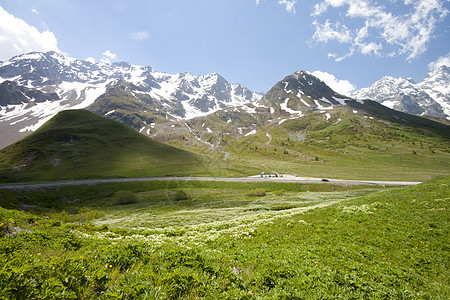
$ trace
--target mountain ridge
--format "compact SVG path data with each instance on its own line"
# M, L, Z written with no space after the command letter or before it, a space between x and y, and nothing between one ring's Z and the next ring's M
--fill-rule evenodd
M446 66L442 66L437 69L427 74L421 82L417 83L410 78L397 78L390 76L385 76L367 88L363 88L352 93L351 96L358 99L371 99L391 108L412 114L425 115L450 119L450 68Z
M287 120L304 116L309 111L319 110L324 113L337 105L345 105L376 114L383 111L380 115L390 120L396 117L400 119L409 119L395 112L376 107L367 97L348 97L335 92L323 81L306 71L298 71L277 82L264 96L252 92L240 84L229 84L223 77L216 73L198 76L187 73L170 74L157 71L147 66L138 66L123 62L104 64L70 58L54 52L34 52L15 57L0 64L0 89L5 91L0 97L0 102L8 105L0 106L0 148L8 145L36 129L52 116L62 110L83 108L102 116L118 121L148 136L167 142L168 138L159 134L162 130L169 131L178 126L185 127L188 135L197 119L219 111L223 118L236 124L230 132L235 132L239 136L249 134L255 130L258 123L280 124ZM372 92L378 96L378 90L389 96L402 98L401 105L395 108L399 110L412 110L417 114L422 114L422 107L415 102L419 96L432 99L425 91L417 92L417 84L410 79L397 79L387 76L380 80L377 89L373 88ZM440 73L430 73L427 80L420 85L445 95L447 89L441 85L448 79ZM431 100L427 111L442 111L437 103ZM394 100L387 100L384 104L390 104ZM400 87L404 94L398 94ZM235 117L241 115L243 121ZM426 122L418 118L417 122Z
M35 52L16 56L5 62L0 63L0 84L8 81L13 82L22 89L32 90L37 93L56 94L59 99L53 98L37 103L31 107L27 105L29 101L5 102L0 108L0 132L7 132L15 137L0 137L2 147L30 132L35 130L50 118L60 111L67 109L74 109L85 108L94 103L97 98L122 81L132 84L134 96L143 95L164 106L168 118L177 119L186 119L210 113L217 110L258 100L263 96L251 91L241 84L231 84L218 74L196 75L188 73L171 74L159 72L148 66L138 66L123 62L109 64L93 63L89 61L70 58L58 53L50 51L45 53Z

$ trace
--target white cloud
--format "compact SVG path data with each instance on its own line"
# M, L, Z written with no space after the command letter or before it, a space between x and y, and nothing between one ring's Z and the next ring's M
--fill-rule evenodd
M37 11L34 7L32 10L32 13L39 14L38 9Z
M295 8L294 6L296 2L295 0L279 0L279 4L281 5L285 5L286 6L286 10L291 13L294 13L295 15Z
M428 67L430 71L434 71L439 68L439 67L444 66L450 67L450 52L445 55L439 58L435 61L429 63L428 66Z
M111 60L116 60L117 58L117 54L113 53L109 50L106 50L106 51L102 53L102 59L101 57L100 62L106 64L110 64L111 62Z
M406 0L402 2L384 2L398 7L394 9L390 9L370 0L324 0L314 6L314 10L311 14L315 31L312 39L318 42L326 43L333 40L350 47L363 54L370 54L380 56L389 56L406 55L406 59L410 60L425 52L438 23L442 22L449 12L444 6L445 0L422 0L412 1ZM329 9L337 10L344 19L332 22L325 15ZM403 6L400 10L398 6Z
M297 0L277 0L279 4L283 6L284 5L287 12L295 14L296 13L294 5L296 4ZM259 5L261 2L261 0L256 0L256 5Z
M110 50L108 50L103 53L102 54L103 56L113 60L117 58L117 56L114 52L113 54Z
M332 89L340 94L345 95L349 95L355 90L356 86L353 85L350 81L346 80L341 80L337 79L334 75L326 72L319 71L315 71L311 73L311 74L322 80L324 82Z
M355 50L353 49L355 48L350 48L349 52L341 56L335 53L328 53L328 57L330 58L334 58L336 62L339 62L353 55Z
M313 36L313 40L314 39L320 42L327 42L330 40L335 40L341 43L348 43L352 41L352 36L348 28L344 25L338 23L332 24L327 20L324 24L319 24L316 22L313 23L314 26L316 26L316 31Z
M89 57L84 60L91 63L95 63L95 59L93 57Z
M133 40L140 41L146 40L149 39L150 35L147 31L139 31L141 32L137 32L131 33L129 34L129 38Z
M58 49L57 40L54 34L50 31L45 31L41 32L35 27L30 25L23 20L14 16L6 11L0 6L0 60L7 60L14 56L33 51L40 51L42 52L51 51L62 52Z

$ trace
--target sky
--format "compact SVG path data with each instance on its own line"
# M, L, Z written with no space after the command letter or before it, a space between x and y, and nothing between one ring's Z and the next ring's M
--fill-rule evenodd
M170 0L0 0L0 60L5 61L16 55L33 51L58 51L70 57L104 63L124 61L132 64L150 66L158 71L170 73L188 72L197 75L218 73L231 83L241 83L253 91L264 93L279 81L298 70L309 71L326 82L338 92L347 95L355 90L369 86L384 76L411 77L418 83L429 72L442 65L450 66L450 0L387 0L383 1L359 0Z

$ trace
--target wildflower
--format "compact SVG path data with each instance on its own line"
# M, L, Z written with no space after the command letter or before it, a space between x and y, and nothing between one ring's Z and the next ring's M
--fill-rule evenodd
M41 255L41 253L37 253L37 255Z

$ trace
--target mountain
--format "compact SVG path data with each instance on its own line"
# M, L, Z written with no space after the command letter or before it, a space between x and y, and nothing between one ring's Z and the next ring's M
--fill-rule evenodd
M313 109L329 109L333 107L333 105L345 105L349 101L355 101L347 97L339 94L334 91L322 81L310 73L303 71L298 71L293 74L286 77L273 86L264 96L260 103L266 103L274 110L279 113L299 114L303 111Z
M450 119L450 68L446 66L442 66L434 71L429 73L420 83L416 83L411 79L396 78L387 76L376 82L372 86L358 90L350 95L355 99L369 99L374 100L388 107L408 113L413 114L447 118Z
M37 180L47 180L79 178L131 177L193 175L204 172L203 163L203 158L193 153L170 146L151 139L142 135L122 124L94 114L85 110L67 110L57 114L37 130L19 141L5 148L0 151L0 181L7 182Z
M238 106L231 106L203 115L187 119L173 116L164 110L168 103L155 100L150 94L138 93L139 85L120 79L86 108L96 113L127 125L134 130L86 111L62 112L44 126L24 139L0 151L0 163L4 181L59 179L93 177L116 177L159 176L173 174L212 174L223 176L246 176L268 171L318 177L405 180L427 179L435 176L448 174L450 157L448 150L450 138L450 126L426 118L394 110L371 100L356 100L337 94L323 82L307 72L299 71L276 83L262 99ZM151 137L156 149L150 145L146 136ZM120 132L106 130L120 126ZM173 151L179 154L162 156ZM155 160L153 154L163 158ZM167 144L176 148L164 148Z
M206 115L188 119L171 118L166 115L160 102L155 101L147 95L137 95L133 92L136 88L131 83L123 82L110 89L87 108L91 111L118 121L154 139L186 149L191 149L220 158L228 158L233 155L234 149L225 149L229 146L256 135L260 132L267 132L271 128L296 120L309 125L310 128L316 128L316 123L321 123L324 127L336 112L347 112L337 119L350 119L359 116L365 118L365 123L375 118L382 124L388 122L402 126L413 126L427 130L434 130L436 135L449 127L425 118L405 113L391 109L371 100L355 100L339 94L335 92L322 81L308 72L298 71L278 82L267 92L261 100L238 106L225 108ZM345 130L350 135L352 130Z
M170 74L159 72L150 67L132 65L124 62L108 64L104 64L70 58L55 52L40 53L39 51L13 57L8 61L0 63L0 138L0 148L5 146L35 130L50 118L60 111L67 109L74 109L85 108L94 103L96 99L117 85L129 84L131 96L139 101L143 99L147 102L152 102L164 119L187 119L206 114L228 107L232 107L259 100L262 96L249 90L241 84L231 84L218 74L211 74L200 76L193 75L188 73ZM106 113L115 109L110 109Z

